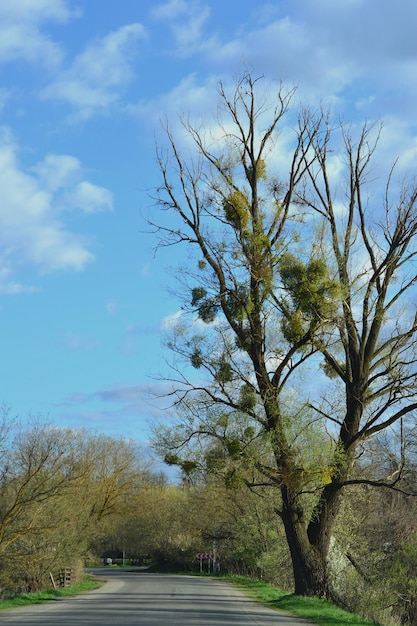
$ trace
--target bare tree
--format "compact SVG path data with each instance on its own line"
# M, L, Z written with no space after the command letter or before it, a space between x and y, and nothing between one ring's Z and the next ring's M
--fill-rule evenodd
M51 501L63 492L69 490L76 480L80 479L80 467L76 452L78 436L74 433L49 427L38 422L29 428L19 427L18 431L9 439L7 452L3 454L0 477L0 554L19 554L23 538L35 531L47 502Z
M216 137L185 120L184 125L198 152L194 161L182 157L172 132L166 128L170 151L157 151L162 183L157 195L157 204L170 213L167 220L149 220L161 237L160 245L188 244L195 251L193 259L180 274L181 289L188 299L182 309L195 317L179 322L169 343L174 355L173 398L180 417L175 427L159 435L159 445L169 451L168 459L190 472L204 461L206 468L221 467L229 480L242 466L252 474L241 474L250 486L269 484L280 491L282 504L278 514L283 523L292 560L296 594L328 594L328 555L333 525L339 509L344 486L358 482L393 487L397 479L374 480L354 472L357 454L368 439L414 411L415 360L414 338L417 327L406 297L414 284L415 186L404 187L397 202L390 205L388 180L383 211L375 211L376 223L368 215L364 200L369 169L378 138L371 142L371 128L365 125L356 144L344 127L332 127L326 113L300 112L290 150L286 141L280 154L279 133L291 123L291 94L282 85L275 97L259 95L262 83L245 73L230 98L222 84L219 89L221 106ZM325 372L334 377L335 391L343 400L331 410L313 401ZM332 142L341 135L343 147L338 163L348 174L346 194L341 198L333 189L340 189L340 176L334 181ZM286 153L287 171L272 175L274 159ZM307 372L316 378L313 387L301 378ZM405 308L402 318L397 317L402 302Z
M42 589L45 584L50 584L50 571L58 574L66 566L73 566L85 556L94 539L127 511L140 486L139 478L143 469L137 447L133 442L90 434L86 431L56 428L39 418L26 424L11 420L5 413L0 436L2 451L0 466L0 528L1 584L3 591L11 585L14 590L31 591Z

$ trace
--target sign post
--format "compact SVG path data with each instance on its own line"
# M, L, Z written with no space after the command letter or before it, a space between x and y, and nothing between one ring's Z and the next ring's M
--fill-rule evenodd
M205 559L208 561L207 568L208 573L210 573L211 569L211 561L213 564L212 570L214 574L215 569L216 557L215 553L197 553L196 558L199 559L200 563L200 573L204 572L203 571L203 559Z

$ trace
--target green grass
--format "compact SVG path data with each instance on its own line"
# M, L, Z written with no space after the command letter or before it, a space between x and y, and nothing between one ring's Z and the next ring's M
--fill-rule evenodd
M86 576L81 583L66 588L50 589L42 592L21 594L9 599L4 600L0 600L0 611L6 609L13 608L35 604L39 604L64 597L69 597L77 595L81 593L95 589L99 587L102 584Z
M240 576L231 575L224 578L231 584L245 593L250 597L266 606L282 611L288 612L303 618L310 623L322 626L369 626L375 623L341 609L329 601L317 598L306 598L301 596L297 596L281 590L267 583L253 580Z

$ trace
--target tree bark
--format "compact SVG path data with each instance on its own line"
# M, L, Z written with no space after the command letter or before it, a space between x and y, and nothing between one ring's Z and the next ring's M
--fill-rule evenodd
M327 553L323 553L319 548L311 543L303 517L302 508L298 505L296 497L292 497L287 487L281 489L283 506L281 515L291 556L294 579L294 591L296 595L309 596L328 597L328 592Z

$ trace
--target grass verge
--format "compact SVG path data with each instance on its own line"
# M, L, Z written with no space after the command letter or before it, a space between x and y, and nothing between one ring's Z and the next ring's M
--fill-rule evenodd
M264 582L252 580L241 576L229 575L224 577L224 579L253 599L268 607L287 612L301 617L308 622L322 626L380 626L359 616L342 610L331 602L324 599L314 598L307 598L290 594Z
M13 608L35 604L39 604L53 600L57 600L63 597L70 597L98 588L101 584L101 583L87 576L86 576L81 583L65 588L51 589L41 592L21 594L9 599L0 600L0 611L6 609Z
M317 598L307 598L295 595L279 589L268 583L263 582L236 575L219 576L234 586L256 601L268 607L296 615L311 623L320 626L381 626L357 615L344 611L329 601ZM58 600L63 597L69 597L98 588L102 584L87 575L82 582L67 588L52 589L42 592L21 594L10 599L0 601L0 610L42 603L53 600ZM153 571L162 571L159 567Z

